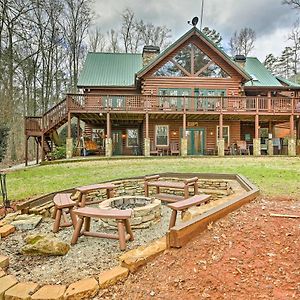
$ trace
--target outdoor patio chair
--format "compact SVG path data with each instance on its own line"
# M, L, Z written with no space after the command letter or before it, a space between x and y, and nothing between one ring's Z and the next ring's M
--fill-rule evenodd
M250 155L249 147L247 146L247 142L245 141L237 141L236 143L238 150L238 151L240 155L245 154Z
M158 150L152 141L151 143L150 141L150 155L157 155L158 156L159 155L159 151Z
M171 142L170 145L170 153L172 157L173 154L178 155L180 154L179 148L179 144L176 142Z

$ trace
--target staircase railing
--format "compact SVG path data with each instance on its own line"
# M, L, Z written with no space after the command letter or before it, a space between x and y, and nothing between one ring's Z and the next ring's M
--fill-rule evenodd
M68 100L64 99L53 107L43 115L42 120L42 125L43 131L44 133L48 131L59 124L59 123L67 117L68 109L67 105L67 101Z
M42 124L42 117L38 117L34 116L35 117L25 117L25 135L39 135L41 134Z

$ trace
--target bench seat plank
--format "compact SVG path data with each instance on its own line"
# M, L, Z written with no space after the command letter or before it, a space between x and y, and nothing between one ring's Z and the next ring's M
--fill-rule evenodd
M76 190L82 193L86 193L92 191L100 189L114 189L116 187L115 184L109 183L105 183L101 184L97 184L84 186L78 187L77 186Z
M201 195L195 195L187 199L181 200L168 205L169 208L176 210L184 210L192 206L194 206L207 202L211 197L211 195L203 194L199 194Z
M54 204L59 208L67 208L75 205L75 201L71 200L71 193L59 193L55 195L53 199Z
M132 210L128 209L127 210L109 209L103 209L91 207L84 207L73 210L75 214L79 216L91 217L98 218L109 218L121 220L130 218L132 214Z
M171 188L184 189L185 185L183 182L179 182L163 181L150 181L149 183L148 181L148 186L155 186L167 188Z
M152 195L156 198L162 201L172 203L179 201L185 200L183 196L174 195L172 194L160 193L158 194Z

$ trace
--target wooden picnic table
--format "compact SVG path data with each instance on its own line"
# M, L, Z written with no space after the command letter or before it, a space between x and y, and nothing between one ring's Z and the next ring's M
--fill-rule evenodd
M151 176L147 176L144 178L144 182L145 196L148 197L149 195L149 186L153 186L156 187L156 191L157 193L155 197L163 201L170 202L174 202L185 199L189 198L189 188L191 185L194 189L194 194L198 194L198 177L195 177L187 179L181 182L173 181L167 181L157 180L161 177L158 175L155 175ZM160 193L160 188L170 188L184 191L184 197L181 196L162 193Z
M86 196L91 192L97 190L106 189L107 198L109 199L110 198L114 196L114 190L116 187L116 185L112 183L103 183L101 184L96 184L78 187L77 186L76 191L78 191L80 193L77 201L78 206L83 207L86 205L91 204L96 204L102 202L102 200L95 201L91 201L87 202L86 200Z

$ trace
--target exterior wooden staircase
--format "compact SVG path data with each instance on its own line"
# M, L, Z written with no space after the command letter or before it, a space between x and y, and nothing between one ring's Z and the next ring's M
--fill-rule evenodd
M41 146L43 150L43 154L46 158L52 151L54 146L60 146L61 142L58 135L57 130L68 121L68 107L71 101L73 107L77 105L80 109L80 104L76 102L71 98L66 98L54 106L44 114L40 117L25 117L25 133L27 140L31 137L34 137L37 143Z

